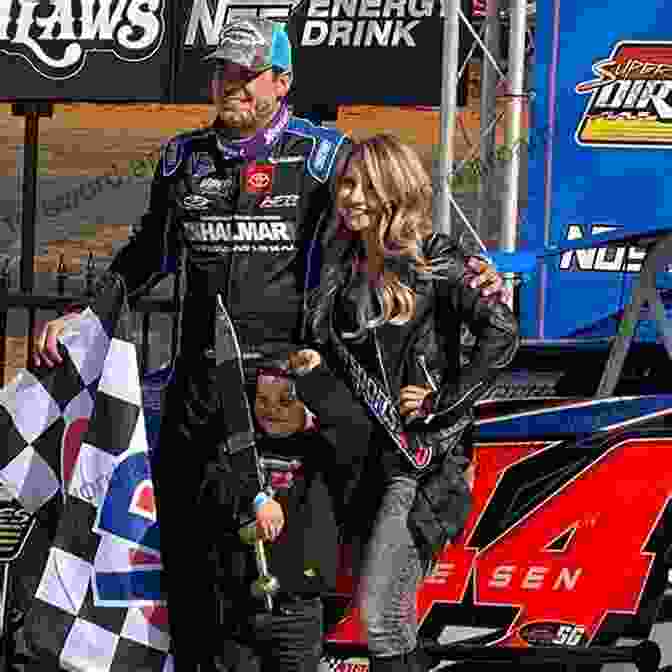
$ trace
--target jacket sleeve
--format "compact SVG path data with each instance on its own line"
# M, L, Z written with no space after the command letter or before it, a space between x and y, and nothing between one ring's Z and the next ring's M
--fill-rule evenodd
M128 290L129 303L132 307L136 300L172 272L174 268L171 262L175 257L177 248L175 234L172 180L163 175L163 152L162 159L157 167L151 186L149 208L142 217L139 227L132 235L129 241L115 256L108 271L122 276Z
M466 266L466 256L454 242L442 236L437 236L429 255L441 270L437 272L434 281L436 306L435 311L436 328L447 344L451 342L450 335L455 333L456 320L467 325L476 339L469 363L460 369L457 381L445 381L439 390L429 395L426 407L427 415L422 421L426 429L437 429L452 425L470 411L474 403L486 393L501 370L510 364L518 349L520 340L517 320L505 303L481 296L480 290L470 288L467 283L469 275Z
M323 357L320 365L306 374L295 378L295 383L298 396L316 416L322 434L332 446L334 450L333 460L336 465L346 467L362 459L368 451L370 428L370 422L366 413L360 404L356 401L347 385L332 370Z

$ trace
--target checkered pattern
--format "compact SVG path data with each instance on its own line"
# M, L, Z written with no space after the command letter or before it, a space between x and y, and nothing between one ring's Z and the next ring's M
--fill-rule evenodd
M95 532L99 510L113 491L115 469L127 456L140 453L148 458L135 346L127 339L127 311L120 282L107 288L97 303L69 325L59 348L65 365L41 372L21 372L11 384L0 391L0 429L7 437L5 454L0 459L0 481L7 486L28 511L34 512L59 491L65 496L63 512L33 604L26 618L26 630L35 654L69 672L173 672L165 610L160 604L101 606L96 600L94 585L96 559L102 546L107 549L106 558L113 557L115 538ZM125 559L116 565L121 574L134 567L132 545L117 542L116 556Z
M13 381L0 391L0 431L5 438L5 450L0 458L0 480L29 513L34 513L57 492L62 489L68 474L63 472L63 458L68 452L61 449L62 444L70 442L72 425L78 420L88 421L93 403L93 391L100 376L105 353L109 346L109 339L101 321L91 310L87 310L81 317L68 326L59 349L65 363L56 369L43 369L19 372ZM90 347L90 353L83 352L83 347Z

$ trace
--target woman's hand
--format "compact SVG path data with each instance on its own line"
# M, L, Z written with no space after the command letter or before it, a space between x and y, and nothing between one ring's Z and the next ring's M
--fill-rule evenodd
M490 297L502 303L510 303L511 299L511 291L504 285L502 276L497 271L494 265L491 265L486 261L480 257L472 256L467 259L467 267L468 271L466 280L471 288L480 288L481 294L485 297Z
M281 505L276 501L271 499L262 505L257 512L256 516L257 536L267 541L274 541L280 534L284 526L285 518Z
M422 404L427 395L433 391L429 386L420 386L410 385L401 389L400 394L400 413L402 417L420 414Z

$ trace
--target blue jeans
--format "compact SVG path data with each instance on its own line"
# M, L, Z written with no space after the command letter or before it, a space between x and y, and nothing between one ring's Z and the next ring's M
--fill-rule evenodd
M363 617L367 632L369 653L373 656L381 657L396 656L410 652L416 648L417 636L416 591L423 577L423 569L421 557L408 529L407 519L415 498L417 484L415 480L404 477L395 477L387 485L366 550L358 592Z

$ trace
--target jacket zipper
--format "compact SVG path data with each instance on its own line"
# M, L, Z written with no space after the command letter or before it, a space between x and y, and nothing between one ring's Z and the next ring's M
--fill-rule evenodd
M372 328L373 336L376 349L377 358L379 367L381 371L384 384L389 398L393 399L391 389L388 378L386 368L385 368L377 335L377 327Z
M435 381L433 377L430 373L426 364L426 357L423 355L418 355L416 358L419 365L425 377L433 392L437 392L438 388Z

